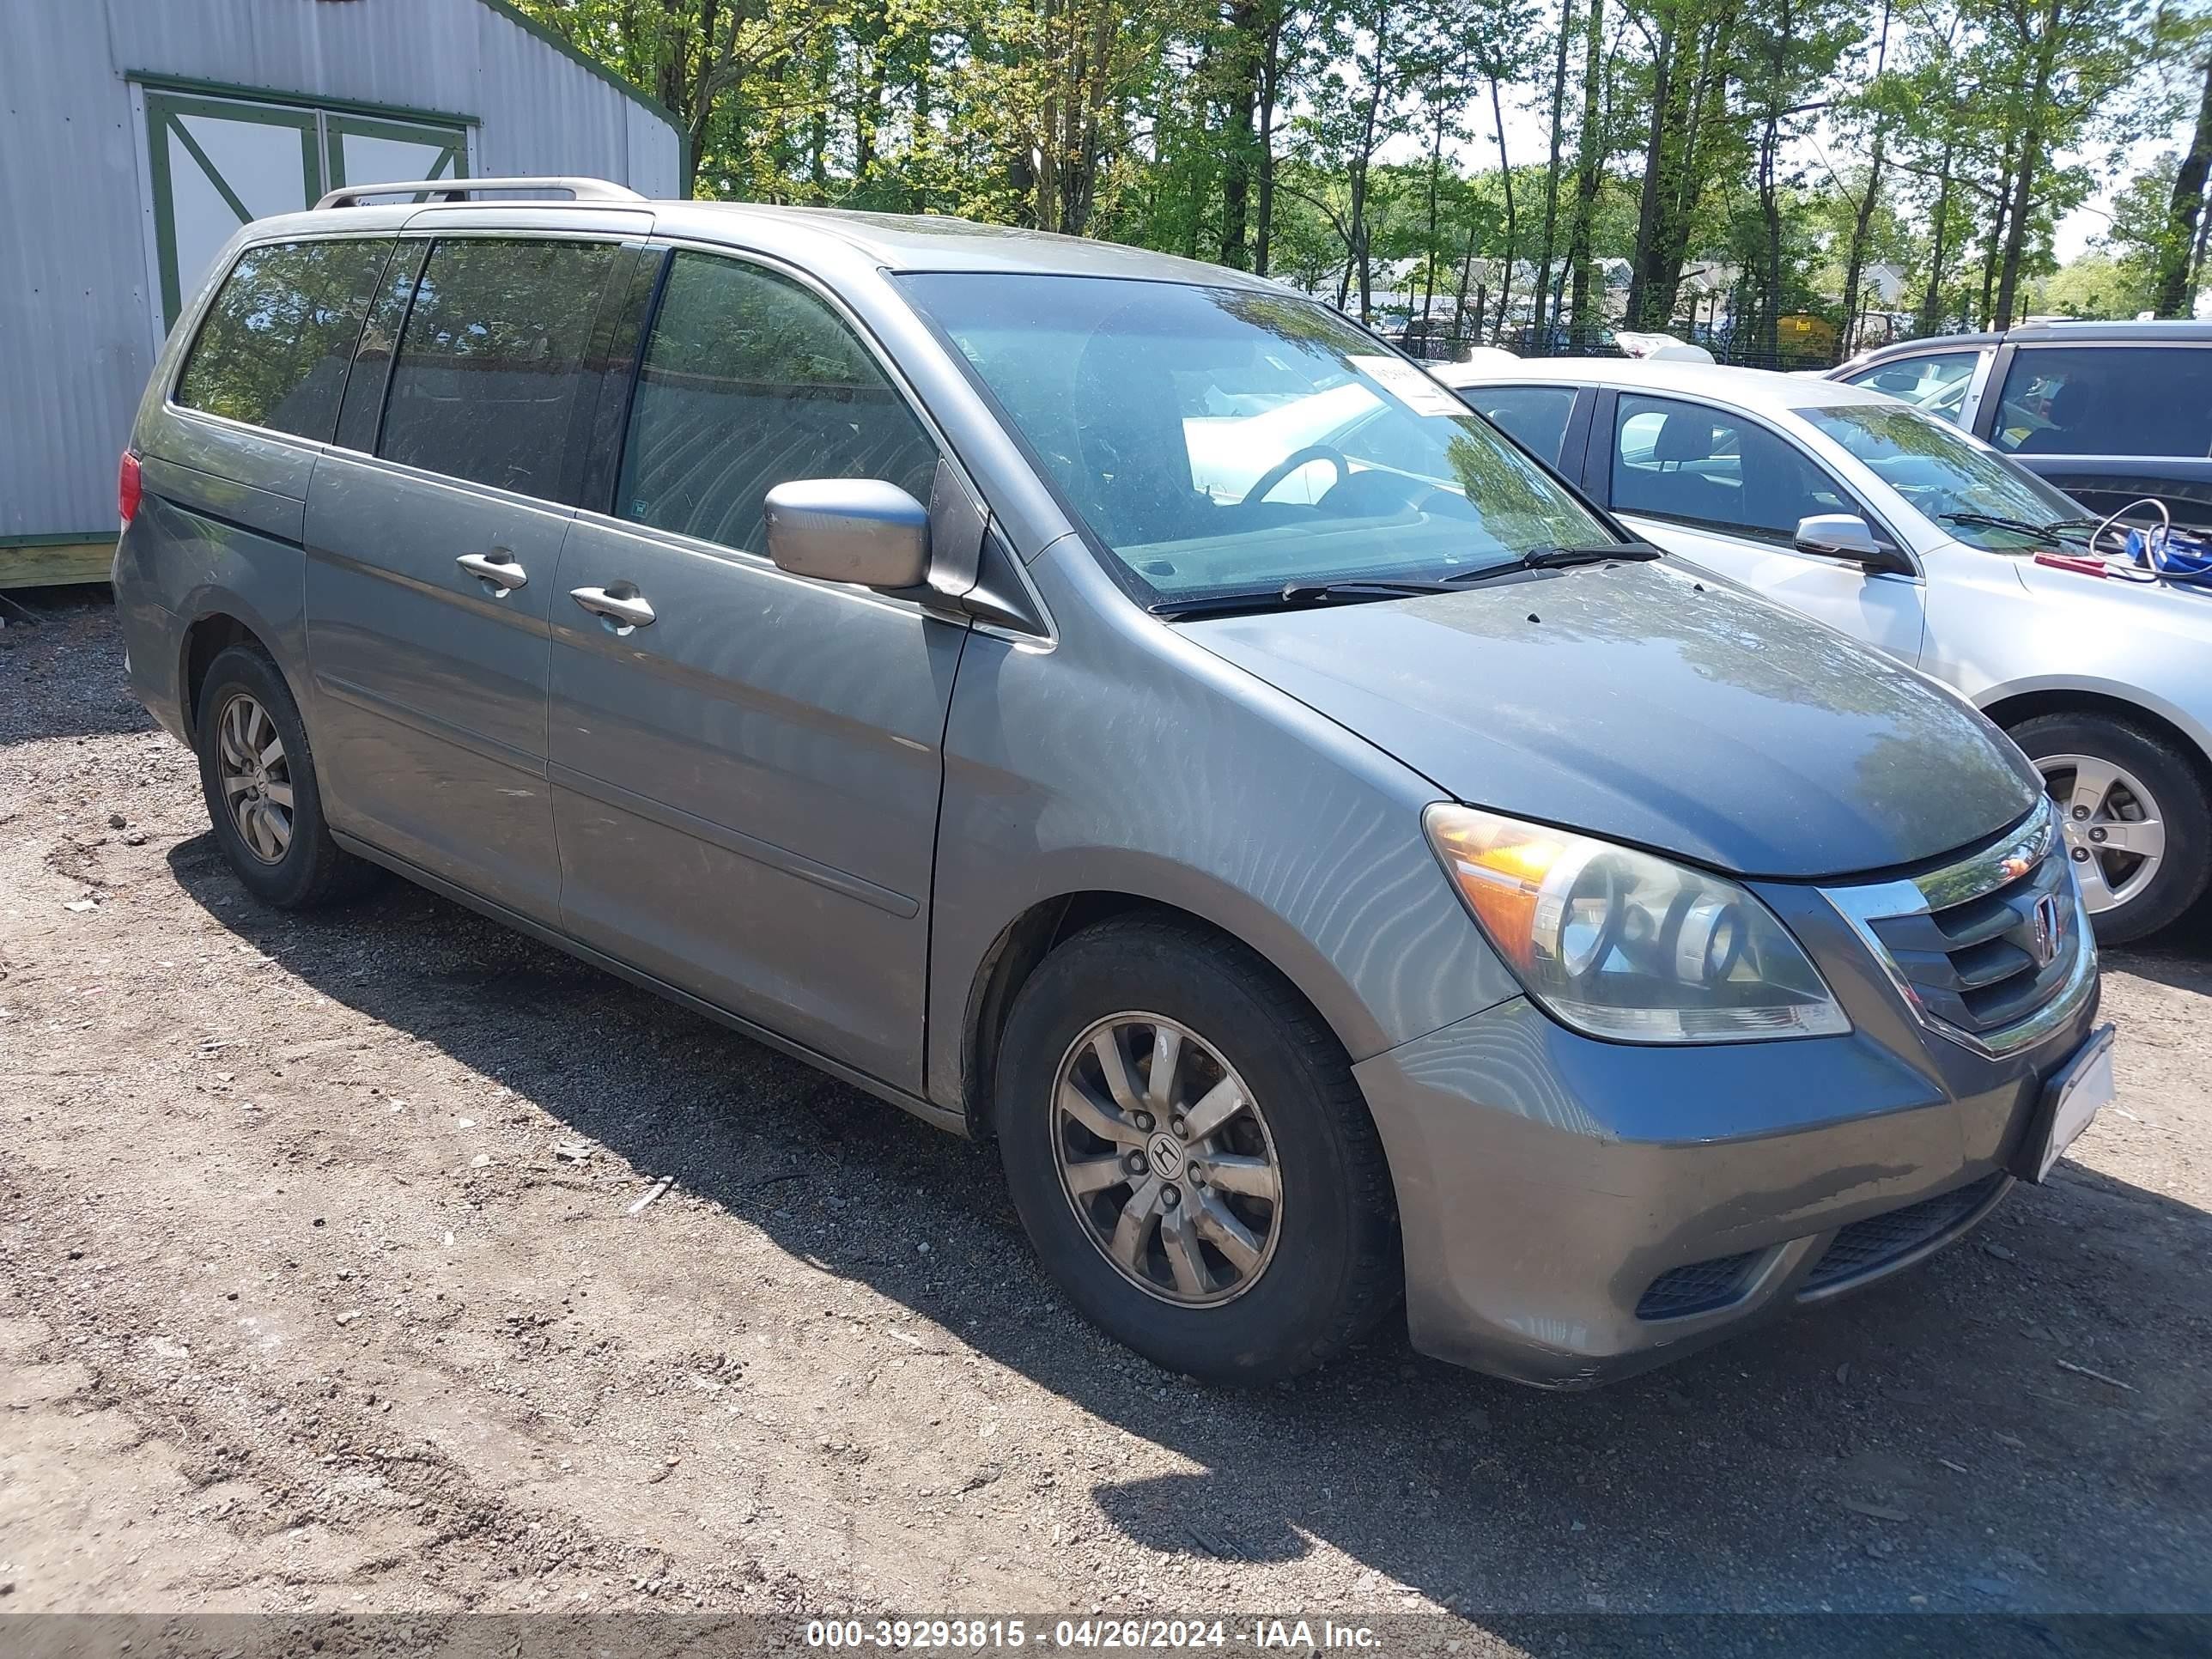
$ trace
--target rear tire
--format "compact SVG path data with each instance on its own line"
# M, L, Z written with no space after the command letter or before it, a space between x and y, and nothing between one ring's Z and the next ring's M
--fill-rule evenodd
M2060 804L2069 852L2100 943L2115 945L2139 939L2174 922L2203 895L2212 875L2212 798L2192 758L2166 739L2136 724L2100 714L2061 713L2034 716L2009 729L2011 736L2045 775L2046 786Z
M1340 1044L1296 991L1255 955L1231 941L1162 918L1109 919L1066 940L1041 963L1012 1005L997 1069L995 1119L1012 1194L1042 1265L1094 1324L1160 1365L1206 1381L1252 1386L1291 1376L1334 1358L1397 1304L1403 1270L1396 1213L1384 1155ZM1104 1057L1122 1056L1119 1078L1109 1078Z
M374 867L342 851L330 835L323 813L313 760L296 703L273 662L257 647L232 646L210 664L198 700L196 722L200 774L214 835L233 871L256 897L278 908L308 909L353 896L374 879Z

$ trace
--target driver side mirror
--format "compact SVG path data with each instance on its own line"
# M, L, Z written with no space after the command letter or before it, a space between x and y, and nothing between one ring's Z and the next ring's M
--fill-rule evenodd
M884 480L830 478L788 481L769 490L764 503L769 555L777 567L795 574L879 589L910 589L927 581L929 569L929 518L927 509L906 491Z
M1871 571L1911 574L1910 565L1899 554L1879 544L1868 521L1855 514L1828 514L1803 517L1797 524L1793 543L1800 551L1859 563Z

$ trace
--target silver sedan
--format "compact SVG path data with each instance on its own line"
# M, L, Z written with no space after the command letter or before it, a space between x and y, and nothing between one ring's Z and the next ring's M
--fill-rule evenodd
M2135 939L2175 920L2203 895L2212 873L2212 594L2088 574L2063 562L2089 523L2081 506L1973 437L1887 394L1823 380L1693 363L1561 359L1445 366L1437 373L1476 408L1666 550L1876 646L1962 692L2021 744L2062 805L2070 857L2101 939Z

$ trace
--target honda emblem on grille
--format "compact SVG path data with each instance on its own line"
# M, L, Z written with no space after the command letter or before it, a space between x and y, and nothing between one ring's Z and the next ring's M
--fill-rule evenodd
M2037 900L2032 913L2032 933L2029 947L2039 966L2048 966L2057 957L2060 939L2061 918L2057 897L2045 894Z

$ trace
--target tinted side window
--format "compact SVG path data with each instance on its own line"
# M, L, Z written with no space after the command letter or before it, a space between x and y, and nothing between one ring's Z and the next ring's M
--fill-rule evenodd
M1577 390L1567 386L1479 386L1462 389L1462 398L1545 462L1557 466Z
M2070 348L2033 346L2016 349L2007 374L1991 441L1998 447L2015 453L2205 457L2212 453L2212 351L2170 343L2149 346Z
M179 405L317 441L329 440L356 343L392 242L387 240L338 239L247 248L228 273L191 349L173 395Z
M457 239L435 242L426 261L393 363L378 453L392 460L547 499L564 499L569 430L602 287L623 257L617 246L529 240Z
M1750 421L1735 419L1723 411L1673 400L1624 394L1618 399L1610 505L1617 511L1685 520L1768 537L1790 538L1803 516L1863 511L1835 481L1790 445Z
M1976 367L1978 353L1970 350L1921 356L1883 364L1846 378L1848 384L1881 391L1897 397L1929 415L1957 425Z
M637 386L616 500L617 516L753 552L766 552L763 496L781 482L814 477L875 478L899 484L926 503L938 455L934 444L860 343L823 301L803 287L757 268L708 254L676 253Z

